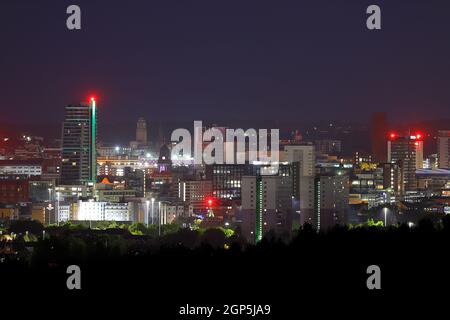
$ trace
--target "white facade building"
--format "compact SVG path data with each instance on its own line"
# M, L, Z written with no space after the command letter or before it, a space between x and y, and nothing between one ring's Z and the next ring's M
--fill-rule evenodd
M0 175L9 175L7 174L16 175L38 176L42 175L42 164L33 161L23 160L2 160L0 163Z
M112 203L92 201L79 201L77 213L74 220L87 221L130 221L130 210L131 206L127 203Z

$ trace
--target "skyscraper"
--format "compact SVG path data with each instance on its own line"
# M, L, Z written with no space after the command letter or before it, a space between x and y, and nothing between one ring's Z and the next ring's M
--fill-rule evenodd
M136 140L139 146L140 145L146 145L147 143L147 123L145 119L141 117L138 120L136 128Z
M437 143L438 163L438 167L441 168L446 169L450 168L450 130L440 130L438 133Z
M282 175L274 176L267 176L256 174L258 175L246 176L242 176L242 230L243 234L248 240L257 242L261 240L264 234L269 230L273 230L279 233L288 232L292 229L292 177Z
M394 133L389 134L388 149L387 147L388 155L388 162L398 164L402 170L404 187L404 191L412 191L417 189L416 173L416 169L423 168L423 136L419 133L412 135L411 134L400 136Z
M284 147L284 160L290 163L298 162L299 174L297 181L298 185L295 189L299 193L293 196L300 201L299 205L300 213L300 224L311 223L313 219L314 211L314 187L315 165L315 147L311 144L304 144L300 145L288 145Z
M387 155L386 154L386 149L387 133L388 135L387 129L387 125L386 114L383 112L377 112L373 114L371 120L371 141L372 145L371 150L374 161L379 163L386 162Z
M96 104L96 98L91 98L89 103L84 103L76 105L69 105L65 107L65 116L63 124L62 141L62 155L61 178L61 183L71 185L80 185L90 183L95 183L97 173L96 150L97 123Z

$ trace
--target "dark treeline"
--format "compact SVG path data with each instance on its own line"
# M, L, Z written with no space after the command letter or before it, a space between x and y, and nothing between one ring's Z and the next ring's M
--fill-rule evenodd
M146 235L135 236L126 229L95 230L69 227L47 228L45 240L40 238L32 244L16 239L15 249L19 259L9 259L0 264L2 287L8 290L26 290L32 293L41 288L71 296L86 297L106 296L134 292L136 300L147 299L174 312L176 305L189 302L232 303L270 303L280 307L278 311L280 315L287 311L285 304L294 307L299 296L291 292L307 293L304 303L314 304L328 296L351 303L351 299L368 299L372 301L389 296L413 296L436 293L450 285L449 276L450 264L448 260L450 233L450 216L446 216L437 224L425 219L412 228L406 225L388 227L337 227L326 233L318 233L309 226L305 226L296 233L291 240L269 233L256 245L248 244L236 234L226 235L222 229L208 229L201 232L182 229L157 237ZM78 292L68 291L66 287L66 267L73 264L79 265L82 271L82 290ZM382 295L369 291L366 285L368 265L378 265L382 271ZM22 231L23 226L11 225L12 230ZM37 224L35 233L43 232ZM136 293L146 291L144 296Z

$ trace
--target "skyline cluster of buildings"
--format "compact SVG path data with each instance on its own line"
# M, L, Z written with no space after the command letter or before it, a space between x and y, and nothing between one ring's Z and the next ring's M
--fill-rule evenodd
M395 212L406 215L411 209L434 214L450 214L450 208L450 130L437 130L435 153L424 155L425 134L417 130L398 132L390 130L384 113L374 113L371 125L371 153L355 150L352 157L341 156L342 141L333 137L311 141L304 140L297 129L289 139L280 140L279 170L272 175L261 174L269 165L260 162L237 164L215 164L209 165L194 163L192 157L172 154L173 144L160 135L159 139L149 139L147 121L141 117L137 122L135 139L126 146L110 146L97 142L98 112L95 97L90 102L66 106L60 146L47 147L39 137L23 136L19 147L14 150L0 149L0 219L36 219L47 225L69 221L119 221L125 223L137 222L162 225L177 221L185 226L222 227L234 228L250 241L258 241L270 230L279 234L287 234L302 224L309 223L319 230L326 230L338 224L358 223L368 218L363 213L375 208L390 208Z

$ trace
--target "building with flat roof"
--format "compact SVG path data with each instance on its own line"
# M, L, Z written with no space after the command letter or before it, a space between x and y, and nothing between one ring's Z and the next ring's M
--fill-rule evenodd
M391 133L387 144L388 160L389 163L398 164L401 168L403 177L404 191L413 191L417 189L416 170L423 168L423 135L419 133L414 134L400 135L395 133Z
M61 183L68 185L77 185L90 183L92 184L96 182L97 168L96 141L97 135L97 111L95 98L91 98L90 102L76 105L69 105L65 107L65 116L63 124L62 137L62 152L61 175Z
M443 169L450 168L450 130L440 130L439 132L438 130L437 145L438 163L438 167Z

